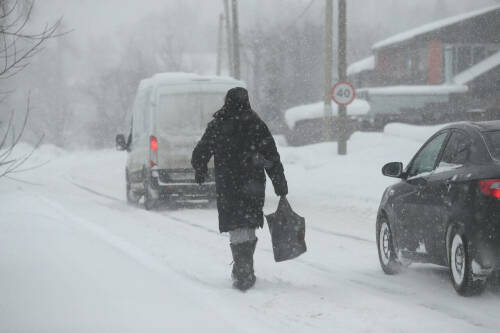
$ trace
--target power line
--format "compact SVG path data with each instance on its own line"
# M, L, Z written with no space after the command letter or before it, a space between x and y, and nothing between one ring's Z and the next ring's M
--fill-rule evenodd
M287 27L287 29L296 24L309 10L312 6L314 4L315 0L311 0L309 3L299 15L293 20L292 21Z

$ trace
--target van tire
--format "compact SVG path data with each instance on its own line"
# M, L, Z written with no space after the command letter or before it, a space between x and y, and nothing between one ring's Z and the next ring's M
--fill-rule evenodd
M137 205L140 199L140 195L137 195L132 189L131 191L131 186L129 182L127 180L126 187L126 195L127 203L131 205Z
M147 180L144 185L144 206L146 210L154 210L157 208L158 204L158 199L154 198L151 194L152 189L150 184Z
M128 175L128 173L126 170L126 199L128 204L133 205L137 205L140 199L140 193L139 195L132 190Z

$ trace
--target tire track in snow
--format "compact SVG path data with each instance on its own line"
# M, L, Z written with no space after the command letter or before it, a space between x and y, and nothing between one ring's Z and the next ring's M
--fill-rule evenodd
M70 180L68 180L68 182L77 187L88 192L98 196L101 197L111 200L119 202L121 202L123 201L119 199L112 196L110 196L94 190L88 187L74 182Z
M214 234L221 235L218 231L200 225L185 219L179 218L172 215L164 212L160 212L160 216L161 215L165 216L174 221ZM314 269L328 275L337 275L338 273L328 267L324 265L312 262L299 257L293 260L301 264ZM124 204L123 200L117 198L106 194L101 193L86 186L76 183L72 181L68 181L73 185L92 194L96 195L100 197ZM353 240L365 243L372 243L371 241L361 238L354 236L348 235L332 232L323 231L318 228L311 229L319 233L329 235L346 239ZM263 248L261 247L257 250L272 254L273 254L273 250L269 248ZM377 290L388 292L382 289Z
M300 257L294 259L294 261L301 264L325 274L333 276L339 275L338 273L325 265L309 261ZM164 212L158 212L162 215L177 222L214 234L221 235L218 231L200 225L185 219L180 218ZM372 241L362 238L345 234L332 232L315 227L311 229L319 233L333 236L345 239L353 240L364 243L373 243ZM95 195L117 202L124 204L123 200L101 193L86 186L80 185L70 180L70 183L79 188ZM365 284L364 287L370 290L376 290L383 293L393 295L405 295L405 291L396 291L389 288L370 285ZM271 254L273 254L272 248L265 248L259 247L258 250ZM352 284L359 285L359 282L352 280L348 280ZM198 277L193 277L192 280L198 280Z
M97 196L108 199L117 202L124 204L123 200L117 198L97 191L90 188L86 186L79 184L76 183L72 181L69 181L72 185L76 186L76 187L86 191ZM211 229L189 221L184 219L179 218L171 215L172 214L161 214L177 222L179 222L190 226L196 228L201 229L205 231L210 233L219 234L216 230Z
M339 273L324 265L312 262L299 257L293 260L294 261L328 275L336 275ZM200 225L185 219L180 218L164 212L158 212L162 215L177 222L214 234L221 235L218 231ZM372 241L358 237L329 231L314 227L311 229L319 233L333 236L345 239L353 240L365 243L373 243ZM86 186L78 184L72 181L68 181L73 185L92 194L117 202L124 204L123 200L101 193ZM405 294L402 292L393 291L388 288L381 288L365 285L366 288L371 289L372 288L385 293L394 295L394 294L398 295ZM272 254L273 254L273 250L269 248L263 248L261 247L257 250ZM353 284L359 284L354 281L349 282Z
M429 311L436 312L454 320L457 320L477 328L492 329L492 328L481 323L461 311L453 309L433 303L426 302L425 299L414 303L414 304ZM410 299L415 296L416 292L412 292L399 288L390 287L369 282L346 278L341 281L346 282L359 288L363 288L370 292L381 293L406 300ZM351 235L339 233L316 227L310 227L308 228L319 233L360 242L373 244L374 241ZM338 276L338 273L327 266L309 261L300 257L293 260L296 262L321 272L330 276ZM185 219L180 218L164 212L160 212L160 214L174 221L214 234L221 235L218 231L200 225ZM73 185L87 192L100 197L124 204L124 201L115 197L102 193L86 186L69 181ZM214 287L210 282L204 281L197 276L188 273L170 266L172 265L166 263L169 269L170 269L194 282L204 285ZM259 247L259 251L273 254L272 249Z
M311 226L307 226L307 230L308 229L321 233L331 235L336 237L345 238L362 242L374 244L374 241L364 238L352 235L336 232L317 227ZM183 223L196 228L204 230L211 233L219 234L220 233L216 230L206 227L200 225L191 221L177 217L171 214L167 213L163 211L157 211L158 213L171 219L175 221ZM124 203L123 200L117 198L97 191L93 189L70 180L68 182L80 189L88 192L97 196L111 200L117 202Z
M358 241L365 242L372 244L376 243L372 240L352 235L336 232L317 227L312 226L308 226L307 228L318 232L327 234L339 237L346 238Z

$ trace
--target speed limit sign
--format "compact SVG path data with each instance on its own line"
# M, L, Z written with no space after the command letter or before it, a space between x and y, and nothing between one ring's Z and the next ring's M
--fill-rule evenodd
M353 85L347 82L343 81L342 81L335 84L332 89L332 97L333 101L339 105L341 105L345 106L350 104L354 101L356 94L355 89Z

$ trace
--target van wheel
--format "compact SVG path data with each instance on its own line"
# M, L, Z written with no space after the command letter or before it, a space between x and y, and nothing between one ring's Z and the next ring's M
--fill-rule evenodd
M139 201L141 196L135 192L131 189L131 185L129 180L128 171L126 171L126 197L127 203L133 205L137 205Z
M139 201L141 196L137 194L131 189L131 185L129 179L128 171L126 169L125 173L126 179L126 199L128 204L133 205L137 205Z
M472 269L472 260L471 260L467 242L465 237L455 228L451 234L450 241L448 247L448 259L451 281L457 293L463 296L471 296L479 294L485 289L485 281L479 280L474 280Z
M131 191L131 186L129 182L127 180L126 187L126 195L127 203L131 205L137 205L140 199L140 195L137 195L132 189Z
M402 268L402 264L398 260L394 248L392 234L388 221L385 217L381 217L377 222L377 233L376 238L380 264L384 272L389 275L393 275L401 272Z
M144 184L145 193L144 191L144 206L146 210L153 210L157 208L158 204L158 199L153 195L154 189L152 189L150 183L149 185L149 181Z

